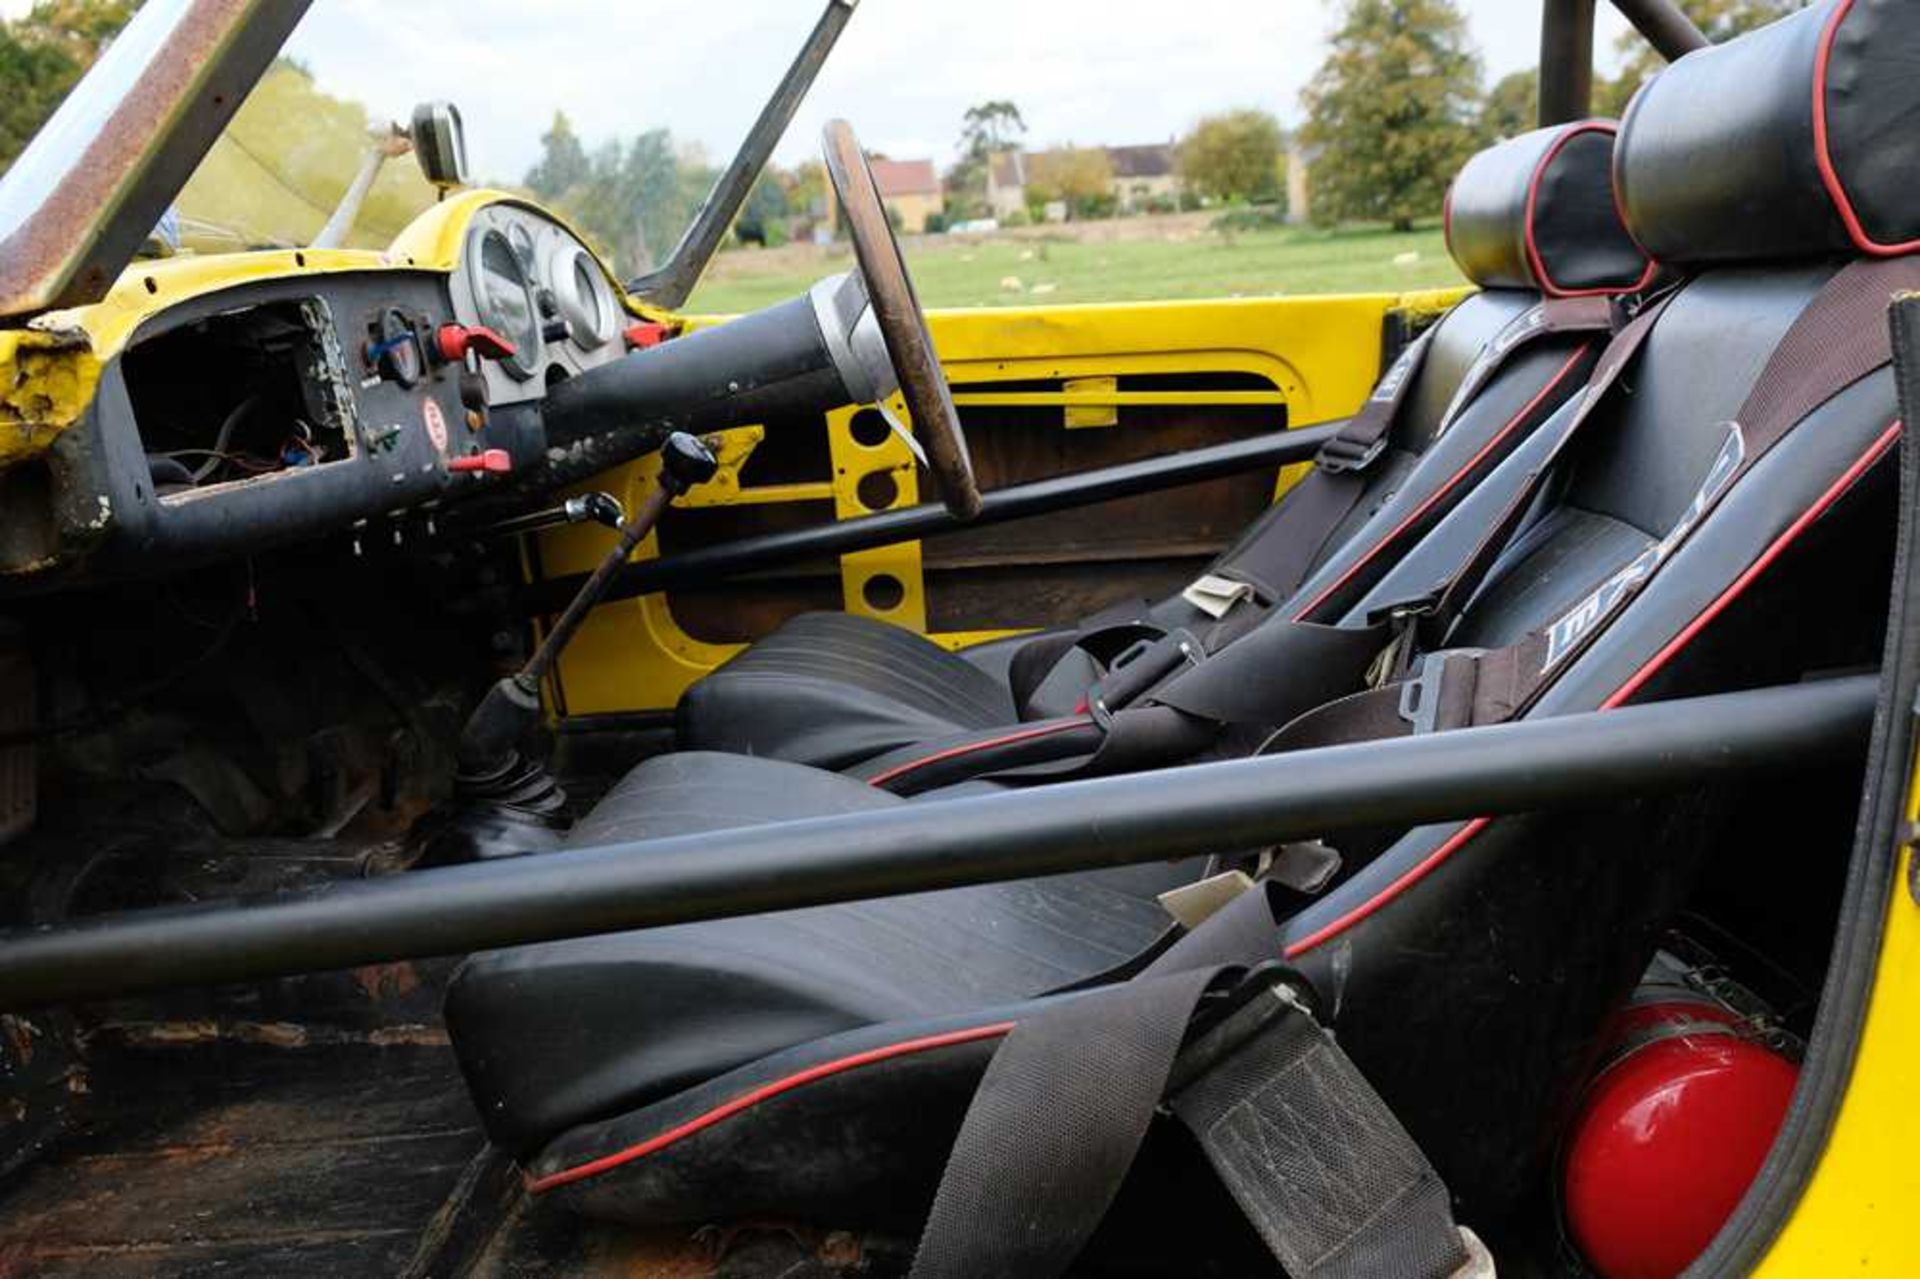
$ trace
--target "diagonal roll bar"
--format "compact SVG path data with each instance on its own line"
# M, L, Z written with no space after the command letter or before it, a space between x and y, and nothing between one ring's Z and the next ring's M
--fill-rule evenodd
M334 885L285 895L146 910L0 934L0 1007L11 1009L135 992L335 968L1246 848L1341 831L1542 809L1681 788L1754 769L1803 766L1808 756L1859 749L1866 737L1876 694L1872 677L1850 678L1056 785L994 796L908 803L875 811L562 852Z

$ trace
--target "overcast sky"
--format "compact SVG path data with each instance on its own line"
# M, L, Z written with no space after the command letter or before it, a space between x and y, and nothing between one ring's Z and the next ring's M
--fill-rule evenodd
M1207 112L1250 104L1297 122L1299 92L1323 56L1335 6L1316 0L863 0L778 153L788 164L816 153L820 124L835 114L851 118L867 147L898 157L951 161L963 110L993 97L1016 101L1030 126L1030 143L1124 144L1170 139ZM476 175L516 180L532 162L555 107L566 110L589 145L660 124L704 145L716 161L730 155L825 0L426 0L316 0L288 49L314 69L323 88L402 119L416 99L451 98L464 112ZM1491 80L1536 60L1540 0L1461 0ZM1623 23L1604 5L1597 42L1605 59ZM0 11L25 9L31 0L0 0Z

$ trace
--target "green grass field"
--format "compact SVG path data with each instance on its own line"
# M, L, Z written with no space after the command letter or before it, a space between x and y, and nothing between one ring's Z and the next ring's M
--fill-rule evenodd
M1327 230L1291 227L1227 233L1211 230L1211 216L1201 214L1026 229L984 237L912 236L904 247L918 293L927 307L964 307L1409 290L1457 285L1464 282L1447 255L1437 226L1402 234L1375 228ZM852 258L846 246L791 245L772 250L749 248L722 253L709 270L687 309L707 313L740 313L797 295L821 276L849 267Z

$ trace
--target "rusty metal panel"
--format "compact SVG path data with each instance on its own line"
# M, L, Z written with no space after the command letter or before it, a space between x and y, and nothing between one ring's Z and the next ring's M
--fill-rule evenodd
M148 0L0 180L0 317L98 301L131 259L305 12L310 0Z

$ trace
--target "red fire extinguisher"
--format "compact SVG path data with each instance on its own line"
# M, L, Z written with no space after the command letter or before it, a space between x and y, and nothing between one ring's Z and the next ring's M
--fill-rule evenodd
M1686 971L1665 955L1609 1029L1607 1047L1578 1109L1564 1156L1563 1207L1569 1234L1590 1265L1605 1279L1662 1279L1678 1274L1703 1251L1730 1215L1757 1172L1783 1119L1798 1076L1798 1066L1754 1020L1684 979Z

